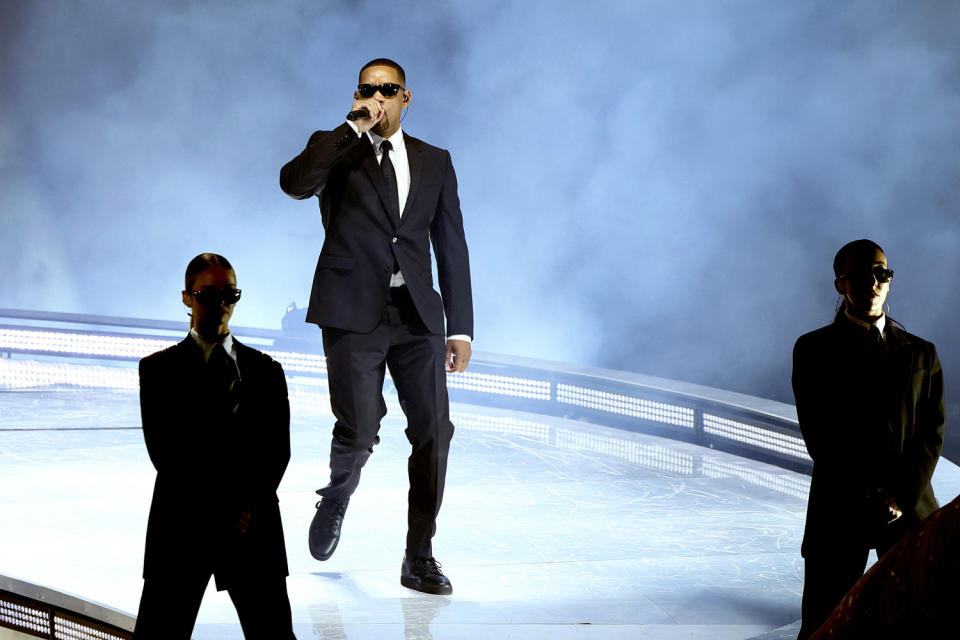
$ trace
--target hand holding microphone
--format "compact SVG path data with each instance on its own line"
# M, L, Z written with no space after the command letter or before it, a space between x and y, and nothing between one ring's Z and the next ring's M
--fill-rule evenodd
M375 99L355 99L351 111L347 114L346 119L355 122L360 132L364 132L372 128L380 121L383 116L384 112L382 105Z

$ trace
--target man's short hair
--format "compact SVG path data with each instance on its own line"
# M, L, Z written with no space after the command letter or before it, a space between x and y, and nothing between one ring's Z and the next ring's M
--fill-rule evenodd
M367 68L375 66L385 66L390 67L396 70L401 84L405 86L406 82L405 77L405 73L402 67L395 61L385 58L377 58L365 64L361 69L358 75L358 83L363 73Z
M865 254L872 254L876 250L885 253L881 247L876 243L868 239L860 239L845 244L837 253L833 262L833 266L835 277L839 278L843 274L843 270L850 259Z
M233 267L227 259L219 254L209 253L202 253L193 258L189 263L186 269L185 276L185 291L191 291L196 277L203 271L212 266L218 266L227 270L234 271Z

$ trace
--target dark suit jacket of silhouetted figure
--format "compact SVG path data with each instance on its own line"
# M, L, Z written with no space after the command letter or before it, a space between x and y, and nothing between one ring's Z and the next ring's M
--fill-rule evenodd
M289 460L289 409L285 379L281 366L265 354L233 340L240 375L239 406L235 415L221 385L210 377L200 346L189 335L183 342L140 360L140 390L143 431L149 455L157 473L147 532L144 565L144 579L213 572L218 590L228 589L238 576L281 578L288 575L277 490ZM235 524L245 508L251 510L251 527L242 535Z
M942 370L934 345L887 322L884 330L886 357L880 365L863 354L865 330L849 320L841 310L833 324L799 337L794 348L793 383L800 428L813 463L802 555L822 554L845 548L873 548L879 541L889 545L896 540L883 540L885 526L872 517L865 497L880 486L894 497L904 516L895 528L900 533L938 509L930 481L942 447L945 420Z
M401 218L391 214L390 198L368 135L359 136L346 122L332 131L315 131L304 150L282 168L280 181L283 191L298 200L318 195L325 237L317 263L306 321L320 326L360 333L371 332L382 319L392 273L399 267L421 319L430 333L442 335L473 334L473 315L468 252L457 190L456 178L449 153L403 133L410 170L410 190ZM433 288L430 247L431 241L436 257L441 297Z

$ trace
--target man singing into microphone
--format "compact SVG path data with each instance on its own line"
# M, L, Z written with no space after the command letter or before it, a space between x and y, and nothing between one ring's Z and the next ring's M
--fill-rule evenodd
M348 120L331 131L315 131L302 152L281 169L280 181L283 191L297 200L318 196L325 237L315 272L306 321L320 325L327 363L331 407L335 417L330 458L330 484L316 492L321 496L309 533L310 551L317 560L327 560L336 549L347 504L358 484L361 470L379 438L380 421L387 412L381 390L388 366L407 420L406 434L412 448L408 463L410 485L406 550L401 569L401 584L412 589L433 594L451 594L453 587L434 558L431 543L443 494L448 452L454 428L449 419L446 372L464 372L470 359L473 322L469 262L454 170L449 153L403 133L399 118L412 101L402 67L390 59L375 59L361 69ZM433 289L430 243L436 255L440 294Z

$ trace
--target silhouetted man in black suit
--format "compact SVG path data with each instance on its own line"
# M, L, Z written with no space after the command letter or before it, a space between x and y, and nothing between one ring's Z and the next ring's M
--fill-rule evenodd
M226 589L235 604L246 639L294 639L286 582L288 573L277 491L289 459L289 409L285 379L281 366L268 356L233 339L227 325L240 294L233 269L224 257L210 253L196 256L187 267L182 301L191 311L191 333L178 344L140 360L140 395L144 438L157 474L148 525L144 563L144 585L134 638L189 639L210 575L214 576L218 590Z
M318 196L325 236L315 272L307 320L322 327L332 409L336 418L330 456L331 480L323 489L310 532L310 552L319 560L327 560L336 548L347 504L359 481L361 470L378 439L378 430L386 409L382 396L385 367L389 367L408 425L406 434L413 448L408 463L410 486L406 551L401 570L401 583L416 590L440 594L452 593L452 586L433 557L431 540L443 495L447 458L454 427L450 422L445 372L465 371L470 357L473 322L469 261L454 172L449 153L403 133L399 119L412 100L402 67L390 60L377 59L362 67L351 110L364 116L329 131L316 131L303 151L282 168L280 181L283 191L298 200ZM436 255L440 295L433 289L430 244Z
M793 385L801 432L814 463L802 552L806 561L800 639L808 638L826 619L845 594L863 574L871 547L881 556L910 528L938 508L930 482L942 445L945 420L942 371L934 345L895 326L882 310L894 275L881 248L870 240L857 240L842 247L834 259L835 288L843 297L843 306L832 324L798 338L793 353Z

